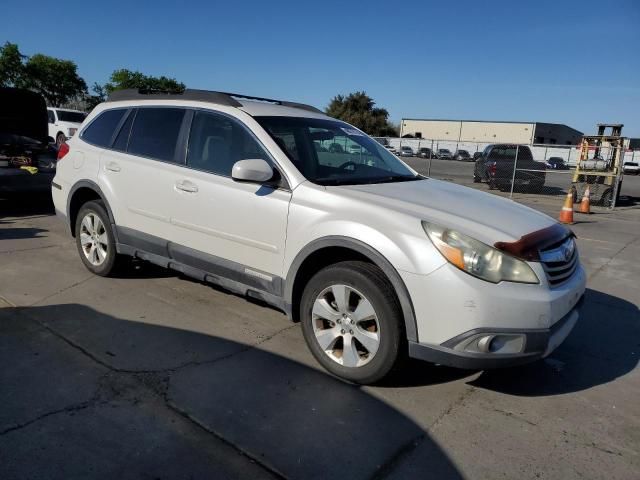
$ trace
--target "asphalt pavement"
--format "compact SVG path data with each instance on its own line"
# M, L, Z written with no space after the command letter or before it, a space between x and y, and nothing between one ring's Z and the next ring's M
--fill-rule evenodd
M387 383L373 387L352 386L330 376L317 365L304 344L299 325L290 323L280 311L147 264L135 263L118 278L96 278L83 267L74 244L45 201L0 200L0 434L0 479L141 478L269 478L316 479L406 478L640 479L640 309L640 208L632 207L611 212L599 208L573 226L589 278L582 318L566 342L546 360L519 368L484 372L456 370L414 361ZM528 198L531 206L555 215L559 209L558 198Z

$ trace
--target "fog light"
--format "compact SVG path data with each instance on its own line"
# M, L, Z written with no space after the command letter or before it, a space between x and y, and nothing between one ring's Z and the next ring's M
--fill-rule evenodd
M500 334L490 335L480 338L478 342L478 348L481 352L490 353L506 354L511 353L518 353L524 350L524 335Z
M478 334L461 342L454 347L455 350L476 353L499 354L511 354L524 352L526 336L522 334L482 333L484 334Z

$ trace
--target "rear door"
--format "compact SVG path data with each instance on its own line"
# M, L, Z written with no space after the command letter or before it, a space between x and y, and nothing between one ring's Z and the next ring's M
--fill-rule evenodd
M186 168L174 176L173 215L172 222L176 228L176 243L196 251L173 252L174 256L185 255L184 263L194 263L201 268L221 272L246 284L248 276L259 282L265 282L263 289L268 290L275 288L274 275L282 276L283 255L285 244L288 209L292 191L281 185L263 185L236 182L231 177L232 167L237 160L260 158L275 166L274 161L263 146L245 125L235 118L218 112L199 110L194 113L188 144ZM206 253L199 265L198 252Z
M184 132L187 109L176 107L142 107L130 111L113 142L111 149L105 150L101 157L100 186L107 194L118 224L119 241L137 246L151 253L167 256L166 241L172 239L171 209L174 198L174 183L184 164Z

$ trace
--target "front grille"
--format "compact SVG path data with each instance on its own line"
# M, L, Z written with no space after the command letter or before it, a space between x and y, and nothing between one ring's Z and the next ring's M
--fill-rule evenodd
M579 262L577 249L573 238L563 240L559 245L544 250L540 252L541 262L546 274L548 281L551 286L556 286L561 284L568 280L574 273L578 266Z

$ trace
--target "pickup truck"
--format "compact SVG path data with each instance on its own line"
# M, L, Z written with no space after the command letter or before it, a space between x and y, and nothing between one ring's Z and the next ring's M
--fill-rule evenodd
M510 190L514 174L514 167L516 167L514 191L538 191L544 186L546 177L546 163L534 161L531 150L526 146L511 144L489 144L476 161L474 169L474 183L487 182L490 189ZM516 151L518 152L516 164Z
M49 143L54 140L48 136L48 120L45 100L41 95L27 90L12 88L0 88L0 196L5 196L9 194L27 192L50 192L52 180L55 174L57 152Z

